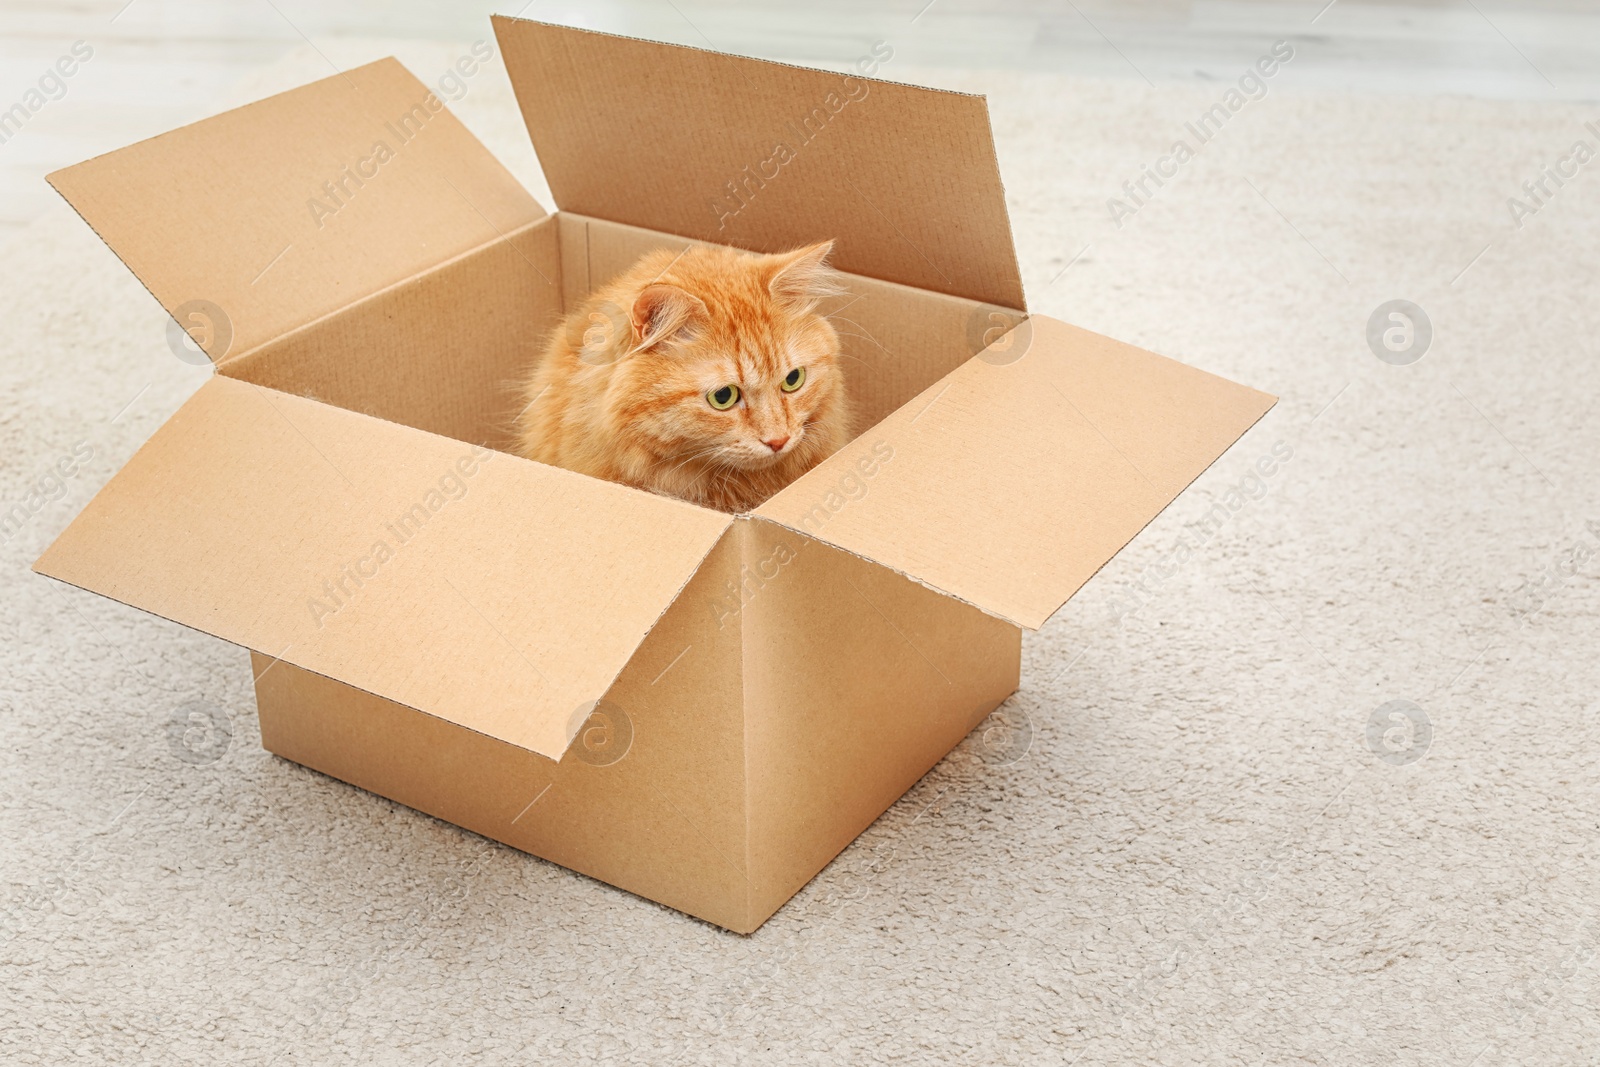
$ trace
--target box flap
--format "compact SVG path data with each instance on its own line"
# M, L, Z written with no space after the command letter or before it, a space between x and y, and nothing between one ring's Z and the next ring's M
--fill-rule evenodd
M206 383L133 457L34 565L39 571L494 737L559 759L577 728L732 520L727 516L218 375Z
M1018 309L1025 305L985 99L495 15L494 25L519 104L555 200L563 210L761 252L773 252L835 237L835 264L842 270Z
M1154 354L1042 316L1033 316L759 508L755 513L880 563L1014 623L1036 629L1273 405L1276 398Z
M49 180L217 363L543 216L544 210L422 83L391 57L207 119L51 174Z

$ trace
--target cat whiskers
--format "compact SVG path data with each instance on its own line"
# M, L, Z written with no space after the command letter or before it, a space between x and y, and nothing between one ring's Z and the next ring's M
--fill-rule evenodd
M720 454L726 453L726 445L713 444L691 451L659 477L661 481L672 481L681 469L691 462L700 461L702 465L699 470L688 476L676 494L693 502L723 510L722 500L733 494L729 491L732 478L739 472L739 467Z
M712 483L717 492L720 503L719 506L724 506L729 499L736 498L740 496L734 484L735 476L745 474L745 470L730 463L722 463L712 471Z
M837 321L847 323L855 327L860 333L851 336L858 336L870 341L881 349L887 350L864 326L857 321L843 316L834 316L829 319L830 323Z
M861 339L870 343L886 354L890 354L885 346L874 337L860 324L851 319L841 317L839 321L848 323L857 327L860 333L836 329L836 333L842 338L848 337ZM854 360L865 365L870 365L867 360L846 352L842 348L836 353L840 357Z
M712 444L692 451L667 471L663 477L670 477L674 475L683 467L690 462L714 455L723 450L724 446L717 444Z
M759 474L759 470L748 467L738 460L738 454L720 444L712 449L712 458L702 471L702 501L721 510L727 510L733 501L742 499L741 486Z
M846 352L841 348L836 354L836 358L853 360L867 366L871 366L870 362L860 357ZM858 335L847 333L841 333L840 337L858 337Z

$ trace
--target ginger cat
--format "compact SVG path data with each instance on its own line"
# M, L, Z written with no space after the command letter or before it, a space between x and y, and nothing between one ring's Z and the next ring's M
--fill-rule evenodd
M757 255L717 246L693 246L677 255L665 249L648 254L622 275L596 292L556 331L526 387L526 406L519 417L519 452L527 458L733 513L752 509L848 442L851 424L840 364L840 341L829 320L815 311L821 298L842 292L826 262L832 240L783 254Z

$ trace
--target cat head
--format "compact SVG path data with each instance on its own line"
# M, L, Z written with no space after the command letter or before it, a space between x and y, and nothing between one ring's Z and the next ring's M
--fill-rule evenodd
M634 344L613 381L612 410L621 423L650 439L656 455L712 469L752 472L803 459L808 467L837 446L845 410L838 335L817 307L822 298L843 292L826 260L834 242L827 241L782 254L754 255L719 247L692 247L660 268L643 272L651 279L635 293L630 314Z

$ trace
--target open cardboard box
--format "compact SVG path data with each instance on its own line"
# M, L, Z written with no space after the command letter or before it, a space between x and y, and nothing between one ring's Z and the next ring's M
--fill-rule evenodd
M497 16L494 29L559 212L550 216L417 80L392 59L374 63L65 169L49 179L180 322L200 325L217 373L149 440L37 562L37 571L252 648L263 744L274 753L737 932L754 931L1018 686L1021 628L1039 626L1271 406L1273 397L1042 316L1027 316L984 100ZM748 515L723 514L509 456L520 383L566 311L649 249L706 240L768 253L831 237L850 292L835 305L861 431L850 445Z

